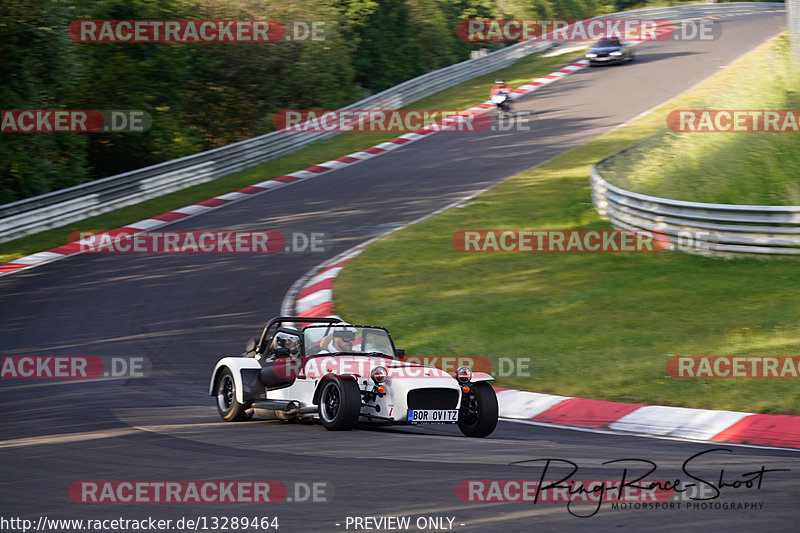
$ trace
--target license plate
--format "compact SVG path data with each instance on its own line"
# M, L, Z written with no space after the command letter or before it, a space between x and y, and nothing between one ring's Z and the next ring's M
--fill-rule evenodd
M408 410L408 422L412 424L427 423L456 423L458 420L458 410L418 410Z

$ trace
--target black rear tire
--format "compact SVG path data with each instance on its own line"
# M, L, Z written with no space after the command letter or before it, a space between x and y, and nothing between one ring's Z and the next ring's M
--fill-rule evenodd
M218 411L223 420L228 421L239 421L247 419L246 407L237 401L236 396L236 387L234 378L230 369L226 367L221 373L217 381L216 391L217 405Z
M359 419L361 408L361 392L355 380L347 378L335 377L328 379L322 383L319 399L318 412L321 423L327 429L333 431L348 430L354 427Z
M485 382L478 382L470 386L470 392L462 397L462 407L459 413L458 425L463 434L469 437L485 437L491 434L497 426L499 409L496 395L491 385Z

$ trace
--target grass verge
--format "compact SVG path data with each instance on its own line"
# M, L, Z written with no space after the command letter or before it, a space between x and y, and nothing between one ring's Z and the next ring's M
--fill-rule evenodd
M105 231L236 190L354 152L365 149L398 136L398 133L346 133L308 146L298 151L213 181L111 212L48 231L0 244L0 263L7 262L19 257L65 244L69 235L73 232ZM467 81L413 103L405 108L425 109L462 110L485 100L495 77L504 77L509 84L516 87L534 79L550 73L560 65L565 63L569 56L559 56L544 58L534 55L522 59L510 67Z
M540 166L515 175L467 204L390 235L369 247L343 270L333 285L338 313L350 321L385 325L409 355L472 355L490 357L532 357L533 372L531 377L500 377L497 385L548 393L629 402L800 415L800 392L794 379L671 379L665 371L666 359L672 355L784 356L800 354L800 306L797 301L800 272L797 260L715 259L678 253L628 254L533 253L529 254L459 253L452 248L451 237L457 231L467 229L593 229L610 227L592 209L588 179L590 164L637 144L659 130L668 111L690 107L698 95L726 91L731 81L748 70L752 60L780 45L773 40L695 89L633 123L599 137Z

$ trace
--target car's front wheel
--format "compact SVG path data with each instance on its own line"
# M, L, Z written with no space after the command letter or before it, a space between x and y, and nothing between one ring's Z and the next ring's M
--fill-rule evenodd
M229 368L224 368L217 382L216 393L218 411L223 420L228 421L240 421L248 418L245 406L237 401L236 396L236 384L232 373Z
M485 437L491 434L496 427L498 420L498 404L496 395L491 385L485 382L479 382L472 385L469 392L462 399L462 405L459 415L458 425L463 434L470 437Z
M348 430L356 425L361 411L361 394L357 383L352 379L337 377L327 379L323 384L319 399L318 412L321 423L327 430Z

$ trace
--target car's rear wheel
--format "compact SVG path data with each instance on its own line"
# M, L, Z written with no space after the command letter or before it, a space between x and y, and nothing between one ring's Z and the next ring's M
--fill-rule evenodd
M470 392L463 396L461 409L459 413L458 425L463 434L470 437L485 437L491 434L496 427L498 420L498 404L496 394L490 385L485 382L478 382L470 386Z
M358 385L353 379L334 377L328 379L323 383L319 399L318 412L321 423L327 430L348 430L355 426L358 420L361 409L361 395Z
M224 368L217 382L216 392L218 412L224 421L240 421L248 418L245 406L237 401L236 396L236 384L232 373L230 369Z

